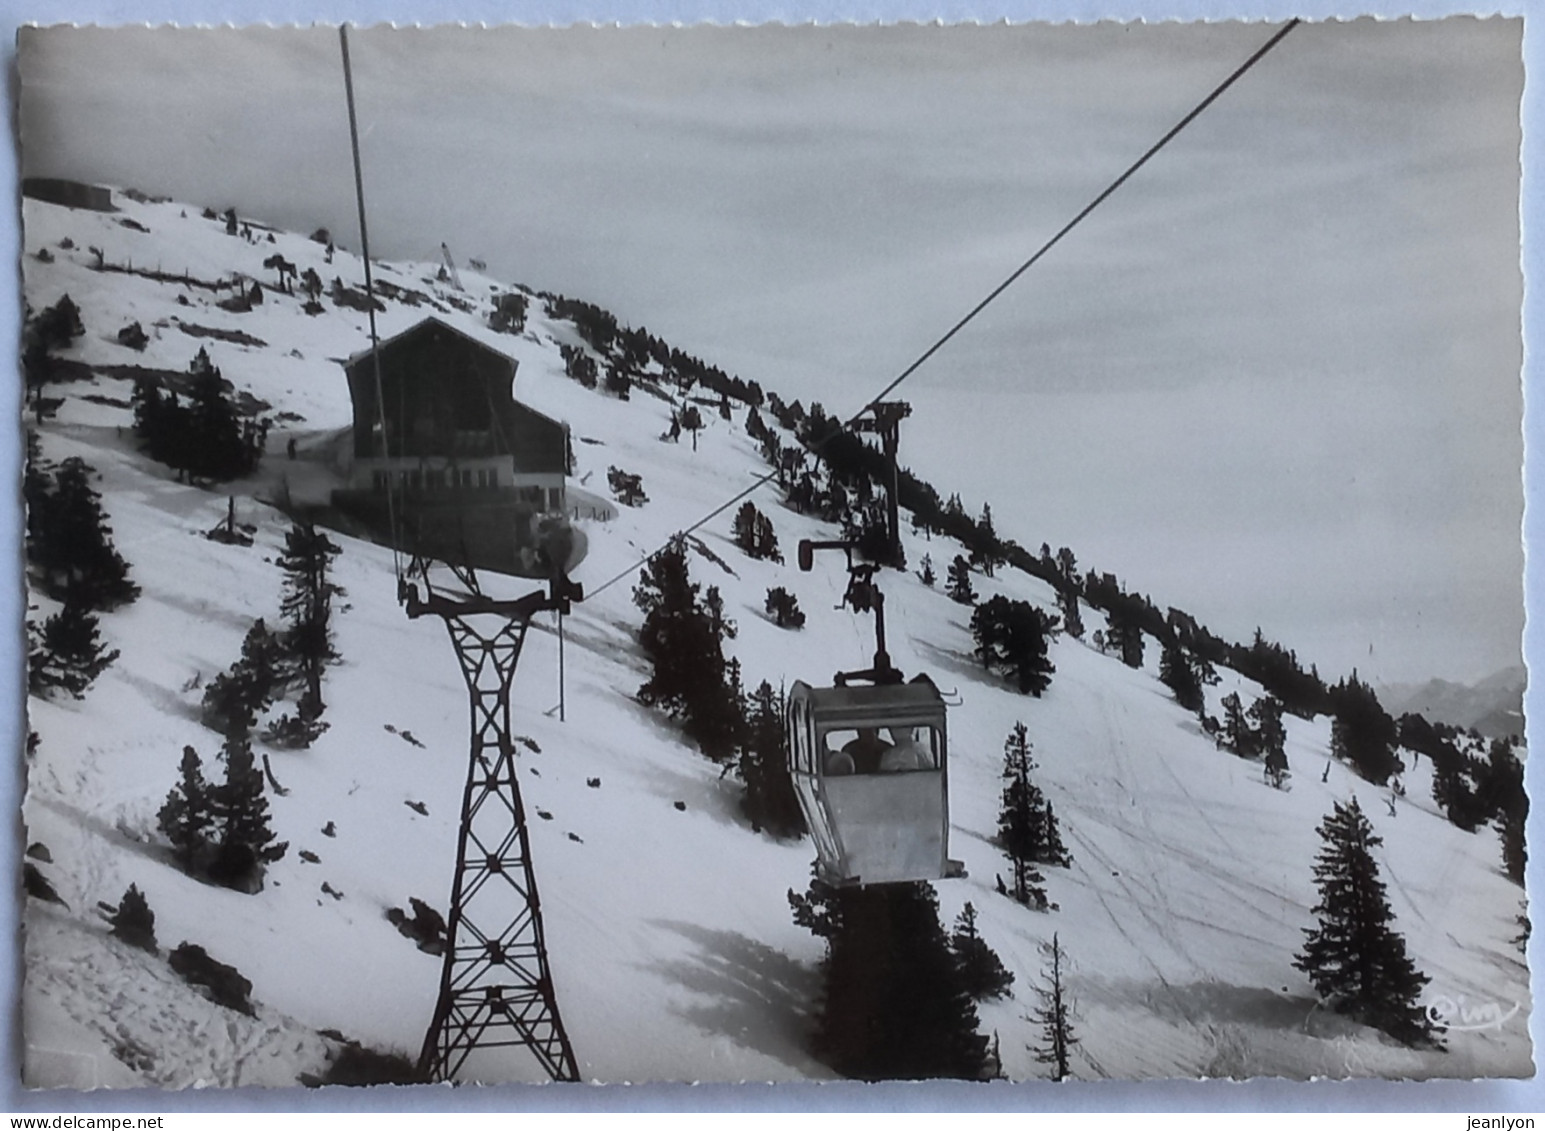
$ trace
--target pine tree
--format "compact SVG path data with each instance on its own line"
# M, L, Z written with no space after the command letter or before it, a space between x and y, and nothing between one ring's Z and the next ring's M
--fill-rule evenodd
M1510 743L1504 739L1495 739L1491 744L1484 773L1484 786L1477 790L1477 802L1496 818L1496 826L1501 836L1504 866L1509 877L1518 884L1523 884L1526 859L1524 836L1529 804L1524 784L1523 768Z
M1284 707L1280 699L1268 694L1260 697L1252 705L1248 713L1251 722L1256 748L1263 756L1267 781L1278 789L1282 787L1288 775L1288 763L1285 750L1286 732L1282 719Z
M26 433L23 490L23 499L26 509L26 556L29 561L38 561L41 550L40 539L47 536L47 510L54 483L52 466L43 460L38 434L30 428Z
M1393 916L1372 850L1382 843L1354 798L1346 806L1334 802L1334 812L1323 820L1317 831L1324 842L1313 870L1321 899L1312 910L1319 920L1318 928L1305 929L1306 941L1293 965L1307 974L1320 996L1335 1001L1335 1008L1408 1044L1437 1044L1433 1026L1417 1000L1429 980L1408 958L1404 939L1391 928Z
M329 729L329 724L321 719L326 705L308 689L302 692L295 711L284 714L272 721L264 733L264 740L274 746L285 749L306 749Z
M741 667L737 658L731 657L722 662L719 678L695 685L689 699L689 711L684 721L683 730L699 747L702 752L716 762L730 762L743 746L746 738L745 696L741 678ZM717 591L710 588L710 596Z
M109 919L112 935L130 945L154 954L158 953L154 927L155 917L144 896L135 885L131 884L124 894Z
M679 422L681 428L691 433L692 439L693 451L697 451L698 436L705 426L705 422L697 406L689 403L684 407L679 415Z
M1142 628L1128 602L1124 600L1108 610L1108 625L1105 639L1108 646L1118 651L1123 662L1130 668L1140 668L1143 664L1145 645Z
M308 701L314 718L320 718L324 703L321 690L322 674L327 664L337 659L332 643L330 620L332 598L344 592L329 579L330 561L341 551L337 545L310 524L295 523L289 531L278 563L286 575L281 608L287 620L284 642L297 678L305 682L303 701Z
M738 511L733 526L733 539L738 548L754 559L782 562L783 558L771 520L757 509L752 502L746 501Z
M1242 701L1237 692L1231 692L1221 700L1224 711L1223 733L1225 742L1234 752L1242 757L1253 757L1256 752L1256 735L1246 717Z
M214 822L213 792L203 776L201 760L193 746L184 746L180 768L180 780L170 793L158 813L158 827L171 843L174 857L185 871L191 872L203 848L209 839L208 834Z
M945 1078L983 1079L987 1074L987 1039L977 1032L978 1016L939 918L937 898L927 883L888 884L835 889L816 880L805 895L788 894L795 922L827 941L821 966L823 989L813 1042L815 1055L847 1077L867 1080Z
M1072 587L1077 587L1079 581L1076 558L1073 551L1067 547L1062 547L1057 551L1055 559L1057 571L1065 583Z
M1331 692L1333 718L1331 748L1334 756L1351 764L1360 776L1376 785L1385 785L1391 776L1400 772L1402 765L1394 749L1398 734L1395 722L1382 708L1373 689L1360 681L1355 670L1351 677L1337 685Z
M1432 780L1432 795L1453 825L1467 832L1474 832L1486 819L1483 805L1475 795L1465 772L1469 760L1451 745L1431 755L1433 767Z
M1051 943L1040 946L1047 965L1043 970L1043 985L1036 988L1041 1002L1032 1019L1041 1026L1043 1041L1033 1049L1039 1062L1051 1065L1051 1078L1060 1082L1070 1075L1070 1050L1080 1042L1072 1028L1072 1009L1065 982L1067 962L1066 953L1061 947L1058 935L1054 933Z
M1044 911L1048 905L1043 878L1034 866L1046 850L1045 835L1046 828L1044 796L1030 778L1035 766L1026 727L1017 722L1005 743L1003 778L1008 782L1004 789L998 822L998 841L1010 863L1013 882L1011 897L1022 904Z
M28 657L29 692L42 695L52 688L60 688L79 700L93 681L120 656L118 650L108 651L100 642L97 617L70 593L59 611L45 620L41 630L38 646L30 651Z
M42 590L60 601L73 594L76 602L89 611L111 609L133 601L140 591L128 576L128 565L115 549L110 528L101 506L101 497L90 483L95 471L76 456L64 460L54 473L51 489L44 489L43 480L35 475L29 485L33 510L28 519L29 541L28 556L40 569Z
M191 477L221 482L247 474L255 467L261 453L244 434L234 405L225 390L225 383L219 369L212 364L206 351L202 346L190 365L191 388L179 436L186 452L185 467Z
M623 401L629 400L631 391L632 383L628 375L620 368L616 364L608 363L602 381L602 385L606 392L611 393ZM694 431L694 444L696 434Z
M937 581L930 555L924 554L921 563L921 569L918 575L920 581L929 588L933 588Z
M971 564L979 566L986 577L993 577L997 563L1001 556L1001 545L993 525L990 505L984 503L982 514L976 525L971 554Z
M1013 678L1019 691L1039 697L1049 687L1055 668L1048 656L1048 639L1057 627L1054 619L1028 603L997 595L977 607L972 615L971 628L979 657L989 670L1002 669Z
M211 680L205 687L201 718L205 725L223 735L248 733L262 714L273 702L279 687L285 680L287 668L283 642L267 629L265 622L260 618L253 623L244 639L241 657L230 669Z
M1077 593L1069 589L1059 589L1057 595L1058 603L1063 629L1074 639L1083 639L1085 627L1081 617L1080 604Z
M764 610L773 618L776 625L781 628L798 629L802 628L806 621L806 615L798 606L797 597L781 586L767 590Z
M1498 827L1501 838L1502 853L1505 872L1511 880L1520 886L1524 884L1527 859L1525 838L1526 810L1521 814L1509 812L1499 818Z
M1071 855L1066 848L1060 836L1060 830L1051 800L1046 798L1044 808L1042 837L1043 847L1039 862L1060 867L1067 867L1071 862Z
M1191 712L1200 711L1204 705L1204 695L1201 679L1189 655L1176 639L1170 638L1164 641L1160 660L1159 679L1170 689L1179 705Z
M723 641L733 635L734 627L723 615L722 598L714 587L700 600L698 585L690 580L684 545L679 540L658 553L643 567L633 600L645 615L640 631L640 645L651 666L651 676L638 690L638 699L646 705L659 707L683 723L683 731L710 757L722 762L733 756L744 721L736 691L730 687L731 669L723 654Z
M260 890L263 866L281 859L287 850L289 842L279 842L269 823L269 808L262 771L256 766L248 736L238 735L227 738L221 751L225 765L225 781L212 792L212 810L219 846L215 860L210 867L210 877L225 886L250 892Z
M164 397L157 379L147 374L143 374L135 379L131 396L134 434L143 442L143 451L152 458L173 468L181 480L184 469L183 454L179 449L182 409L174 392Z
M698 667L711 657L711 634L699 605L699 586L690 579L684 547L675 541L643 565L633 600L645 615L640 632L640 644L652 667L651 676L639 690L638 698L647 705L660 707L676 718L686 713L689 691Z
M803 814L788 771L786 757L786 733L784 725L785 696L764 679L750 696L744 743L739 754L739 774L746 786L740 807L756 831L765 831L778 838L802 836L806 829Z
M976 928L977 911L968 900L957 920L950 937L950 943L960 967L967 993L976 1001L1007 996L1015 975L1005 967L999 957L982 938Z
M975 603L976 596L972 586L969 563L962 556L956 555L948 568L945 592L950 599L958 603L969 605Z

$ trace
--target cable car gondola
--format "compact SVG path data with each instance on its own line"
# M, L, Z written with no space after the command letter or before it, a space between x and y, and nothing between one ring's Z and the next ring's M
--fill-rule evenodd
M865 885L941 879L963 875L961 864L948 858L948 747L945 702L930 678L919 675L909 682L891 664L885 647L883 595L872 580L876 565L854 562L852 542L800 542L799 568L809 571L814 549L842 549L847 553L850 582L842 602L857 611L875 612L877 645L873 669L837 673L832 687L813 687L801 681L793 684L787 703L788 769L817 850L819 878L832 885Z

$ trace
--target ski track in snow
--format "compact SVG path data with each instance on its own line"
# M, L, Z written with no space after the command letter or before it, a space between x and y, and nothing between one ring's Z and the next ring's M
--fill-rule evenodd
M325 1064L328 1027L381 1049L418 1050L441 970L384 919L415 896L445 910L467 759L467 695L441 626L400 613L390 550L339 535L338 664L326 674L329 730L308 752L269 751L286 796L270 798L275 828L291 847L256 897L212 889L177 872L154 827L184 744L194 745L212 777L219 740L197 723L201 686L235 659L252 619L278 620L284 517L260 500L320 476L328 445L353 418L338 360L366 346L362 317L332 308L314 319L278 291L245 315L216 310L207 292L92 270L83 248L211 278L239 271L268 285L270 253L358 285L362 265L344 249L327 266L320 246L292 233L250 245L180 204L146 204L114 201L152 233L131 232L111 217L24 200L26 298L38 310L70 292L88 330L64 355L89 364L184 370L201 344L234 385L299 418L275 424L260 475L232 486L240 520L257 526L252 548L220 546L200 537L225 517L226 494L190 488L134 451L129 411L84 396L129 397L130 382L110 377L56 386L65 403L39 430L46 459L86 458L142 597L102 619L102 638L123 654L80 701L29 702L41 748L29 768L28 839L47 843L55 863L41 865L70 908L27 902L24 1001L28 1083L46 1086L288 1086ZM883 574L893 660L909 674L927 670L950 697L952 854L965 860L968 878L936 884L945 928L969 899L983 935L1016 974L1013 998L980 1006L1011 1078L1042 1076L1032 1009L1044 942L1057 932L1069 954L1080 1067L1100 1076L1526 1075L1530 1072L1528 971L1511 939L1522 892L1501 876L1495 833L1462 834L1430 807L1430 766L1408 770L1398 820L1388 820L1380 792L1335 763L1323 784L1329 724L1287 718L1291 789L1271 790L1258 765L1218 749L1156 679L1155 641L1141 670L1065 636L1051 645L1057 672L1043 698L1021 696L975 662L969 609L906 572ZM634 696L648 669L636 643L635 575L576 607L564 621L568 722L556 721L556 625L533 622L512 696L516 730L539 745L517 755L555 984L584 1078L614 1081L824 1079L832 1074L806 1051L823 943L791 923L785 893L807 887L812 848L752 834L737 811L737 787ZM481 321L499 281L463 272L474 313L452 310L431 265L402 264L394 274L432 297L440 317L517 359L516 397L575 428L576 482L601 495L610 465L641 475L650 501L604 522L583 520L591 550L576 579L594 588L706 513L764 469L738 406L731 426L709 411L698 445L661 443L670 406L642 391L626 404L565 379L557 345L581 340L534 301L525 335L496 335ZM1321 1008L1291 960L1312 920L1315 827L1335 801L1356 795L1385 841L1379 861L1403 932L1434 993L1521 1006L1500 1030L1452 1035L1449 1054L1410 1051ZM872 622L835 608L845 585L838 555L822 555L809 575L792 566L797 539L838 537L836 529L780 506L771 488L753 498L775 524L786 564L749 560L732 545L729 511L692 536L693 580L721 588L748 689L870 664ZM1054 801L1072 866L1043 869L1058 912L1036 914L993 892L1003 739L1017 720L1030 727L1042 789ZM164 951L188 939L252 979L255 1019L219 1007L169 972ZM131 881L148 895L164 953L154 957L112 940L95 906L116 902ZM1000 593L1053 610L1051 587L1007 568L973 580L982 601ZM763 613L765 591L783 585L809 618L799 632L777 629ZM958 544L912 533L902 521L908 562L932 555L940 587ZM172 318L259 336L267 349L180 334ZM531 1066L514 1053L486 1058L486 1081L533 1078ZM390 300L379 321L385 338L431 313ZM1207 708L1234 690L1248 703L1261 688L1223 668ZM116 344L116 328L137 319L152 337L143 355ZM516 596L531 586L494 578L491 593ZM37 620L53 605L33 593ZM1104 619L1086 607L1088 633Z

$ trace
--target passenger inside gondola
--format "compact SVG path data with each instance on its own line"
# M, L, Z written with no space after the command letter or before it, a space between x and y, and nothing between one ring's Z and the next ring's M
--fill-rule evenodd
M849 755L853 760L856 772L860 774L871 774L879 771L883 756L891 750L891 744L880 738L877 727L859 727L857 737L843 746L842 753Z
M918 745L911 727L890 727L889 732L892 740L890 746L881 755L878 766L879 772L900 772L930 768L932 758Z
M897 726L887 728L871 727L827 732L824 737L823 772L827 777L937 769L936 759L932 751L932 731L927 727ZM888 734L889 742L881 735Z
M844 776L853 774L855 770L854 758L843 750L837 750L828 748L825 752L823 766L825 776Z

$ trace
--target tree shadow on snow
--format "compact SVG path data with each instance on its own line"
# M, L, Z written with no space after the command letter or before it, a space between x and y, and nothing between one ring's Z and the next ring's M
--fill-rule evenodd
M189 702L176 690L124 668L112 670L113 676L139 693L146 702L153 705L161 715L200 721L201 715L200 708Z
M986 683L997 686L1008 687L1008 682L985 669L974 654L941 647L926 640L916 639L911 641L919 657L926 657L930 676L939 684L937 671L945 670L976 683Z
M674 1013L708 1033L723 1036L739 1045L769 1057L806 1076L824 1077L830 1073L805 1051L811 1023L808 1014L821 990L817 971L746 935L675 920L651 920L651 925L674 932L695 946L695 953L657 963L656 968L704 999L700 1004L671 1006Z
M1136 1000L1146 1002L1156 1015L1171 1015L1192 1024L1204 1023L1252 1026L1267 1029L1302 1031L1320 1010L1314 997L1266 987L1241 985L1208 980L1186 983L1170 983L1162 989L1152 981L1120 979L1092 981L1079 989L1083 997L1115 1006Z

